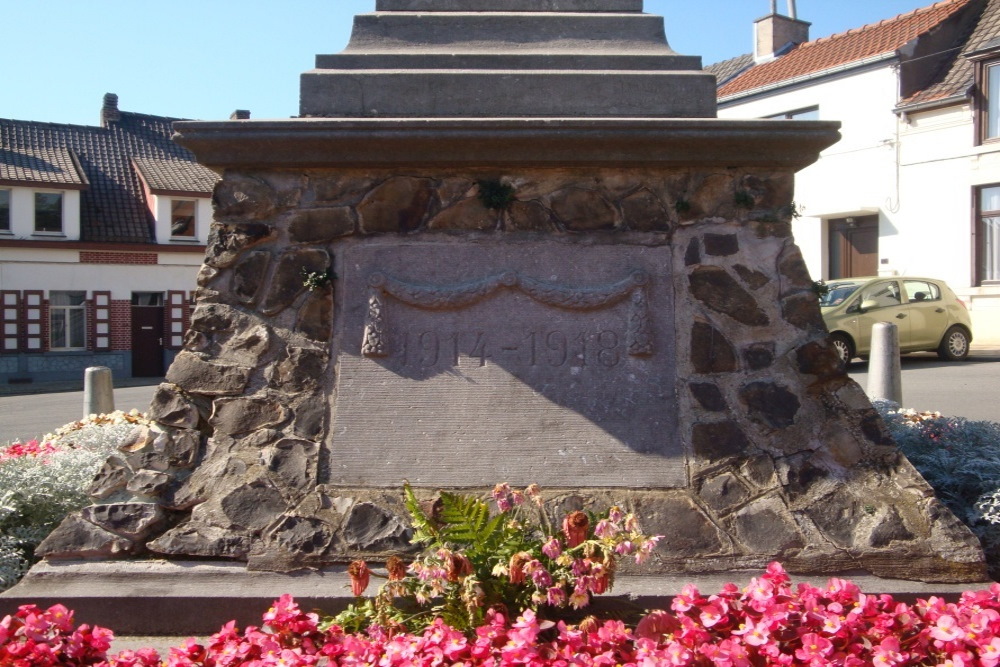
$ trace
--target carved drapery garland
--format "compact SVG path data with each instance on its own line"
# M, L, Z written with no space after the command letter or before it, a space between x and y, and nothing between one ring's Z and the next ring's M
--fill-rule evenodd
M369 291L368 310L361 353L367 357L386 357L390 355L386 319L385 295L390 296L405 304L422 309L449 309L464 308L480 301L502 289L518 290L544 305L571 310L594 310L613 306L629 298L629 308L626 324L626 343L629 356L647 356L653 353L654 347L645 288L649 281L648 274L636 269L625 279L609 285L583 288L543 282L514 271L505 271L479 280L446 286L410 283L376 271L369 276Z

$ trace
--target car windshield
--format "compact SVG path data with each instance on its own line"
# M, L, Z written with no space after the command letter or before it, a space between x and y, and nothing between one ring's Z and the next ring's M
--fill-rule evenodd
M820 307L833 307L841 304L860 287L861 283L827 283L828 292L820 298Z

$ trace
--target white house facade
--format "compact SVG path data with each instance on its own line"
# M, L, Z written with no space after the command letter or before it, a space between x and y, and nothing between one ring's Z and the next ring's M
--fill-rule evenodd
M211 192L218 175L196 163L191 154L171 141L173 119L118 111L117 96L108 93L104 100L100 126L79 126L0 119L0 383L8 384L80 379L85 368L96 365L110 367L116 377L160 376L182 344L212 218Z
M719 75L719 116L723 118L793 118L841 121L843 140L824 152L819 161L797 175L795 198L800 216L794 221L794 235L816 280L869 275L911 275L941 278L948 282L971 311L975 344L1000 344L1000 141L1000 65L992 81L986 74L994 54L1000 64L1000 26L1000 0L946 0L888 20L815 41L758 46L756 57L746 56L714 67ZM809 26L796 19L773 14L757 21ZM990 136L987 125L996 117L997 131Z

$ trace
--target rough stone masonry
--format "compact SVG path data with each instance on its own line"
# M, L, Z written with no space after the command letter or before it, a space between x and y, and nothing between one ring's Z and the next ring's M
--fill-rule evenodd
M972 534L944 508L892 441L861 389L847 377L827 339L810 276L790 233L794 174L838 138L836 122L715 120L714 81L694 58L675 55L665 40L662 18L642 13L641 0L379 0L376 12L357 16L352 41L342 54L317 57L317 68L302 76L301 118L178 123L178 140L224 175L214 194L215 217L189 333L149 410L155 426L138 429L106 463L89 489L96 503L66 520L39 549L48 559L159 556L237 559L256 569L288 570L407 552L410 533L399 489L406 478L426 496L443 487L485 492L496 482L543 483L550 511L622 504L640 515L645 532L665 534L649 570L660 573L720 572L761 567L774 558L796 573L856 573L944 582L978 581L984 577L983 553Z

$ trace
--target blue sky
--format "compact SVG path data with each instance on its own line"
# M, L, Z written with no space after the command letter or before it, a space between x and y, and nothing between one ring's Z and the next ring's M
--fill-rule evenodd
M173 0L166 2L107 0L0 0L4 27L3 48L5 59L0 96L0 117L63 123L97 124L103 93L118 93L122 110L185 118L226 119L235 108L250 109L254 118L283 118L297 114L299 74L311 68L315 54L340 52L348 40L353 15L374 10L374 0ZM668 41L678 53L702 56L705 65L751 51L752 20L768 13L771 0L645 0L645 11L665 16ZM829 35L931 4L930 0L797 0L799 18L812 22L812 38ZM779 12L786 12L787 0L778 0Z

